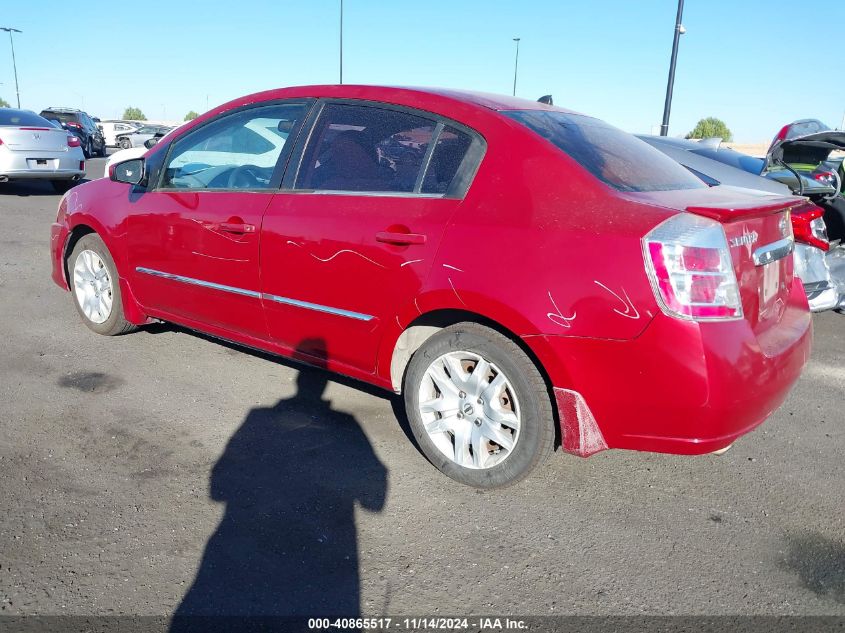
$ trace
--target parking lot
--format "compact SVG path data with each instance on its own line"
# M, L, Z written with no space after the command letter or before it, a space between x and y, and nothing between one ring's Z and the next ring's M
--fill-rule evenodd
M374 614L845 614L845 440L843 406L845 391L845 316L829 312L816 316L813 358L783 408L722 456L689 457L610 451L585 459L557 453L528 480L512 488L484 493L457 484L432 468L409 440L389 394L166 325L150 326L135 334L111 338L96 336L81 323L70 298L51 282L47 239L59 198L47 185L6 185L0 191L0 214L5 226L0 254L0 397L5 442L0 447L0 612L7 614L167 614L212 608L217 612L301 613L317 609ZM310 586L312 570L336 568L336 586ZM101 177L104 159L88 160L88 178ZM245 557L253 563L248 573L230 562Z

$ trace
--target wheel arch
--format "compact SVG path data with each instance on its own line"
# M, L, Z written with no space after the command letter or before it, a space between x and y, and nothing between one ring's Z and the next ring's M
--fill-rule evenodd
M126 275L120 272L125 261L118 258L114 248L105 232L96 222L90 221L86 218L79 221L70 228L64 247L62 255L62 265L65 278L68 282L69 289L71 289L71 279L68 261L77 243L87 235L93 234L100 238L109 252L117 270L121 293L122 304L125 318L131 323L137 325L147 324L151 321L137 300L130 286Z
M99 234L94 228L84 223L80 223L71 228L66 239L62 254L62 264L65 277L70 285L71 278L69 274L68 261L70 256L79 240L86 235L91 234Z
M389 381L395 393L402 393L404 380L412 355L433 335L447 327L458 323L469 322L483 325L503 335L516 344L536 366L545 383L552 407L555 432L555 446L560 446L562 437L558 410L553 389L555 385L546 365L543 361L544 357L551 362L544 337L540 336L519 336L510 328L495 320L480 313L464 309L447 308L433 310L421 314L405 327L394 343L390 360Z
M415 352L432 336L446 327L464 322L471 322L486 326L507 337L520 347L537 367L550 390L552 386L551 378L534 344L536 337L520 337L512 329L497 321L480 313L464 309L445 308L428 311L418 316L405 327L394 342L390 359L389 379L394 391L400 393L409 361Z

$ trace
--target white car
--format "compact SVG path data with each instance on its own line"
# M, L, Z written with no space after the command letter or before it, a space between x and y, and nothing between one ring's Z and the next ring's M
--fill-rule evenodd
M107 120L102 121L98 124L104 136L106 145L110 147L114 147L118 146L117 135L122 134L130 134L143 125L135 122L120 120Z
M141 157L157 142L166 136L169 136L181 128L185 123L181 125L171 129L164 134L158 133L140 145L126 149L122 149L110 155L106 162L104 170L104 177L108 177L110 166L123 161Z
M62 193L68 190L85 175L85 159L79 138L71 134L66 130L55 126L46 119L31 111L7 108L0 108L0 183L18 179L36 179L49 180L56 191Z

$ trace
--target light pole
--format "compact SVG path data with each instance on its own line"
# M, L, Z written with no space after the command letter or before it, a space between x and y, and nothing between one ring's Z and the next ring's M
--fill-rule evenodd
M519 43L521 38L517 37L512 39L516 44L515 60L514 73L513 92L513 96L517 95L516 94L517 79L518 65Z
M343 0L340 0L340 13L339 46L339 83L343 85Z
M675 26L671 59L662 124L660 130L660 136L667 136L668 132L670 114L675 72L680 34L683 35L686 31L682 24L682 19L684 0L678 0L678 6Z
M18 82L17 74L16 69L16 64L13 41L12 34L13 32L18 33L23 33L20 30L8 27L0 27L0 30L8 32L9 34L12 56L15 81L16 86L17 108L20 109L20 102Z

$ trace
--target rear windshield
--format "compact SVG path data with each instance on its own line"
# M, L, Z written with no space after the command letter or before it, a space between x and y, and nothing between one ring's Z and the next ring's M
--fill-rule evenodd
M34 126L41 127L50 126L48 121L32 112L17 110L11 110L4 108L0 108L0 126Z
M507 111L502 113L523 124L552 143L567 154L598 179L617 190L634 192L691 189L707 187L702 182L676 162L641 140L601 121L590 117L554 111L527 110L523 111Z
M52 120L56 120L62 123L73 122L77 122L78 118L76 113L69 113L49 111L42 111L41 116Z
M830 128L820 121L816 120L806 120L792 123L788 128L785 138L787 140L799 137L818 133L826 131L830 131Z

